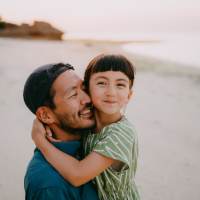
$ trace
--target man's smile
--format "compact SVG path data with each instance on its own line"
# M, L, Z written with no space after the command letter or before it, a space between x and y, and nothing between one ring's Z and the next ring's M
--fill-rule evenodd
M94 115L93 114L90 108L87 108L85 109L80 112L79 111L79 116L82 118L90 118Z

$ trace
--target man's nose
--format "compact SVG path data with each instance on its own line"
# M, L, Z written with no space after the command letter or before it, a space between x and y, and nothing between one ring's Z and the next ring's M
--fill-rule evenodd
M85 91L81 91L81 97L80 101L82 105L86 104L91 102L91 100L89 96Z

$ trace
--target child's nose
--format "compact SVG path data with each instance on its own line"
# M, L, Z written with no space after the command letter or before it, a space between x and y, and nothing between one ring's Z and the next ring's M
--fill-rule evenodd
M116 91L114 86L110 85L109 85L106 91L106 94L110 96L112 96L116 94Z

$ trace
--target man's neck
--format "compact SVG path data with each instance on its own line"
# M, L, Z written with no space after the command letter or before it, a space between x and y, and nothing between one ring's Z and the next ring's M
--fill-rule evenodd
M80 139L80 135L72 134L68 132L65 131L55 124L52 124L49 126L53 132L53 136L56 137L54 138L62 141L67 141L78 140Z

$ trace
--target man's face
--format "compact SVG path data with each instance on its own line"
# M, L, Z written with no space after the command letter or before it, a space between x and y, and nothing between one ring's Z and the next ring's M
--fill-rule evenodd
M54 98L53 100L56 107L53 111L57 119L57 123L58 123L60 127L67 131L73 131L82 129L86 129L90 128L94 126L94 120L92 111L91 111L89 106L90 102L90 98L89 97L83 90L82 85L82 81L73 71L69 70L64 72L60 75L58 77L54 82L52 86L52 88L54 92Z

